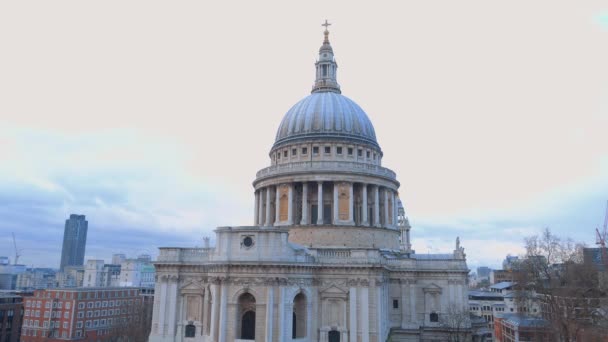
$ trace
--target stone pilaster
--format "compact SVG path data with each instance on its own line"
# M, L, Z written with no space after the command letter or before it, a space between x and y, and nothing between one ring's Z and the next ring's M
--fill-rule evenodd
M210 318L208 313L210 304L209 302L210 298L209 291L205 289L205 293L203 299L203 306L202 321L201 334L204 336L209 334L210 333L206 330L208 329L208 325L207 323Z
M178 278L174 276L169 278L169 287L170 291L169 298L169 318L167 322L168 328L168 333L171 337L175 335L176 319L176 308L178 304L177 297L177 292Z
M219 337L218 342L226 342L227 340L227 299L228 285L223 283L221 287L220 300L220 305L219 312L220 310L219 325Z
M211 290L212 301L210 329L210 341L214 342L217 341L218 333L218 321L220 308L219 287L220 287L219 283L213 283L210 288Z
M409 288L409 284L407 280L402 280L400 281L401 293L401 328L407 328L410 320L410 316L408 312L408 308L407 304L408 302Z
M165 323L167 298L167 284L165 276L159 276L160 282L160 306L159 310L158 329L158 335L164 336L166 331L165 327L166 327Z
M266 331L265 335L266 339L266 342L273 342L273 332L274 324L273 326L274 312L274 285L270 283L267 287L267 292L266 315L266 328L265 326Z
M353 285L349 290L349 331L350 335L349 337L349 341L357 341L357 288Z
M362 342L369 342L370 319L369 310L369 288L366 286L364 286L359 288L361 295L361 306L360 304L361 312L360 322L361 328L362 338Z

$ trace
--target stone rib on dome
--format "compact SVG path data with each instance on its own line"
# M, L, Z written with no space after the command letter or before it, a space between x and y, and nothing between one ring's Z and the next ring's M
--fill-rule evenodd
M278 129L274 145L276 146L284 142L314 138L344 138L371 144L379 147L376 138L374 127L366 114L355 102L340 94L333 92L320 92L311 94L294 105L285 115Z

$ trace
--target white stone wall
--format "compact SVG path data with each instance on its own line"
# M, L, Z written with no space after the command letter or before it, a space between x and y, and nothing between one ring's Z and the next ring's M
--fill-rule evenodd
M381 256L377 250L362 251L348 250L351 262L340 262L342 254L324 253L325 259L319 257L321 249L308 250L289 242L287 231L278 228L226 227L217 229L217 247L206 254L206 259L183 258L185 254L169 249L172 257L160 255L157 265L157 278L152 331L149 341L211 341L216 342L239 341L242 309L239 303L240 295L249 294L255 298L255 341L280 342L291 341L294 299L301 292L306 298L306 336L295 341L327 341L328 333L335 329L342 337L341 341L376 342L385 341L391 328L394 334L420 336L426 331L434 331L433 336L441 333L441 323L431 322L428 316L433 312L443 316L451 306L468 307L466 292L466 263L455 260L426 260L422 262L407 258L395 263L384 263L378 257L365 259L373 255ZM196 326L196 337L185 338L185 327L190 324ZM254 244L248 247L243 245L244 236L253 237ZM393 309L393 299L398 299L399 309Z

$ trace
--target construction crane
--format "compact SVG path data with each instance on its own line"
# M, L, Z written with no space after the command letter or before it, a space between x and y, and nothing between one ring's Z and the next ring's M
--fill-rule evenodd
M608 200L607 203L605 217L602 231L598 228L596 228L596 244L600 246L601 251L602 265L605 270L608 265L608 256L606 248L606 243L608 227Z
M18 264L18 260L20 256L19 250L18 250L17 246L14 232L12 232L12 236L14 245L15 253L14 265L16 265Z

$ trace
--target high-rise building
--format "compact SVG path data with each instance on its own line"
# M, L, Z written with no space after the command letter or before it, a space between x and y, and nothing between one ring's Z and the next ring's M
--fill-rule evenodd
M119 254L113 254L112 257L112 264L117 265L118 265L125 261L126 259L126 255L122 253L117 253Z
M60 269L62 272L66 266L83 266L88 226L88 221L86 221L84 215L79 215L71 214L69 219L66 221L65 226L61 260Z

